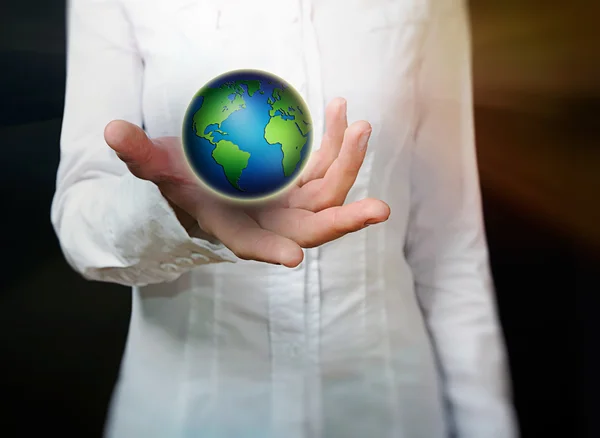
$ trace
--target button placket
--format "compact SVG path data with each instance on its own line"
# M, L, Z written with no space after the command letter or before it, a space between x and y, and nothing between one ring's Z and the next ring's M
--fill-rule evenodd
M270 329L272 356L272 416L273 436L285 436L289 438L303 437L301 428L291 432L289 426L290 422L297 423L306 421L309 417L306 407L306 391L310 389L306 385L306 360L308 356L306 337L306 275L308 267L306 260L296 268L279 274L274 270L269 299ZM313 114L313 123L320 118L318 101L316 107L312 99L314 94L308 77L309 71L305 68L296 72L296 78L292 82L304 97ZM306 45L305 36L306 18L302 0L295 3L298 15L302 17L297 28L297 40L292 42L301 48L300 54L306 58ZM313 138L315 143L320 141L320 134L314 131Z
M305 325L306 355L305 383L306 387L305 400L306 417L310 426L310 435L316 438L322 436L320 364L320 280L319 265L320 252L319 248L311 248L306 251L306 270L304 291L306 303L305 308ZM316 30L313 23L313 7L312 0L301 0L302 14L303 51L305 58L306 77L309 103L312 109L314 128L313 132L314 150L319 149L324 129L324 107L326 103L324 99L320 54Z

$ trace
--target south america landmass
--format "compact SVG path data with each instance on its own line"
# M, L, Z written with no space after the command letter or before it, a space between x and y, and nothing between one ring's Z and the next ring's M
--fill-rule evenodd
M249 98L260 89L260 81L246 81L242 80L223 84L217 88L208 88L203 94L203 102L201 108L194 114L192 128L199 137L205 139L215 146L212 156L216 163L222 167L229 183L238 190L243 191L239 184L239 180L243 171L247 166L251 153L241 150L239 146L228 140L215 141L214 136L215 131L226 135L221 129L221 125L232 113L247 108L243 97L246 92L242 85L247 87Z

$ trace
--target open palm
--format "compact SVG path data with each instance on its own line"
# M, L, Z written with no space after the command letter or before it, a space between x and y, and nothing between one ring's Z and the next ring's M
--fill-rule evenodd
M371 225L387 220L390 212L387 204L380 200L366 199L344 205L348 193L355 181L363 161L371 129L367 122L361 121L348 126L346 116L346 102L342 99L335 99L328 106L326 112L326 130L320 149L313 154L305 170L295 185L277 199L259 204L236 204L217 197L204 188L192 172L185 158L179 139L172 136L150 140L139 127L123 121L113 121L105 129L105 138L108 144L127 165L130 171L139 178L149 180L157 184L164 196L189 220L197 222L203 231L215 237L240 258L284 265L290 267L297 266L303 259L302 248L315 247Z

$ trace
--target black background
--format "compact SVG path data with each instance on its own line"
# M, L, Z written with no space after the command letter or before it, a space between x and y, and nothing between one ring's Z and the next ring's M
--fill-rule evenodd
M523 437L533 438L559 435L567 437L600 437L597 417L600 362L595 354L599 347L597 313L600 289L596 276L599 264L600 136L595 128L600 111L600 89L592 80L600 76L599 59L593 41L600 41L599 34L588 16L598 17L580 1L554 8L541 1L508 1L499 6L488 0L471 1L473 36L477 141L489 244L501 319L507 339L516 405ZM39 429L65 436L100 437L125 340L130 308L130 292L124 287L83 281L64 261L48 219L58 159L65 76L64 2L44 0L3 2L0 9L0 140L3 152L0 191L1 244L0 309L0 436L29 436Z

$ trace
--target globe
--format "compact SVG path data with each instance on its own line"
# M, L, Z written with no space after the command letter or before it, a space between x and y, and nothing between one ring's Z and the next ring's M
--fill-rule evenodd
M185 154L192 169L197 176L209 189L224 197L236 200L257 200L273 197L292 185L303 170L312 146L312 122L307 105L297 91L284 80L268 72L252 70L237 70L220 75L209 82L194 95L184 116L182 141Z

